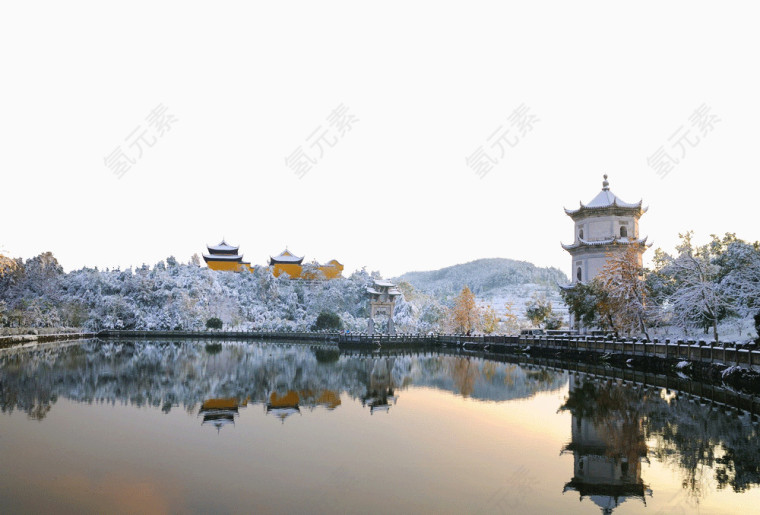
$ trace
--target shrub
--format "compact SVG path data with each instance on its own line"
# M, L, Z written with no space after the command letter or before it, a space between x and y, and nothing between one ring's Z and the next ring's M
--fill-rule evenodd
M339 316L335 313L327 311L322 311L318 316L315 322L312 327L312 330L338 330L342 329L343 325L341 320Z
M222 320L216 317L212 317L207 320L206 324L206 328L209 329L222 329L223 325L223 324Z

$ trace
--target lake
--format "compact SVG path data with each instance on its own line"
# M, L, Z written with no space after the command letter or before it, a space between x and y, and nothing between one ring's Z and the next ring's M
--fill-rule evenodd
M519 364L454 352L399 353L392 355L346 353L329 346L235 342L107 340L79 342L0 351L0 511L10 513L612 513L734 513L760 506L760 438L756 416L674 391L533 365Z

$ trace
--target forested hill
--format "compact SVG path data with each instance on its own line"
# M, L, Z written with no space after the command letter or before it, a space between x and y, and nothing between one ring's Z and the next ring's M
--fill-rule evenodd
M556 291L556 284L566 284L570 282L566 275L558 269L553 267L540 268L528 262L501 258L489 258L456 265L433 271L411 272L406 273L395 279L400 282L405 280L418 290L438 296L456 295L466 284L479 297L485 297L504 290L512 290L523 285L542 286Z

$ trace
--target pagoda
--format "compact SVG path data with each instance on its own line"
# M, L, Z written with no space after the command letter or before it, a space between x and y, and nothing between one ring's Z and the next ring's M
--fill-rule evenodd
M243 262L243 255L239 254L239 246L232 246L226 243L224 239L217 245L213 246L207 245L208 254L204 253L203 257L209 268L213 270L230 271L238 271L245 270L254 271L249 262Z
M572 210L565 208L565 212L574 222L574 242L570 244L561 244L563 248L571 254L572 284L590 282L600 273L611 256L624 254L632 245L637 248L640 266L643 254L651 244L647 244L647 238L639 238L639 219L649 208L642 208L642 201L633 204L625 202L615 195L609 188L608 177L605 173L601 191L587 204L580 203L580 208Z

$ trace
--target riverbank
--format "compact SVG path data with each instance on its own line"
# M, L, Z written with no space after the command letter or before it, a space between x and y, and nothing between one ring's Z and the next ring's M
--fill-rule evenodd
M64 341L93 338L97 336L97 333L87 332L71 332L69 333L39 334L7 335L0 336L0 349L28 345L33 345L37 343L46 343L60 341Z

